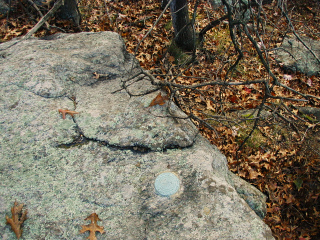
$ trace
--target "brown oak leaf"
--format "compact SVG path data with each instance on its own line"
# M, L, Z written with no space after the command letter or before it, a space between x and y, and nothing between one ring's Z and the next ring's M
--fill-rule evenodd
M23 231L22 229L22 225L27 218L27 210L23 211L22 210L22 209L24 205L22 204L19 205L17 201L16 202L15 200L14 205L11 209L12 216L10 219L7 215L6 218L6 224L9 224L16 235L17 238L19 239L21 236Z
M104 227L99 226L97 223L97 221L101 221L96 213L93 213L84 220L89 220L92 222L88 225L82 225L82 230L81 228L80 233L83 233L87 231L90 231L90 234L88 238L90 240L97 240L95 233L96 232L105 233L104 228Z
M74 116L74 114L79 114L79 112L72 111L67 109L58 109L58 112L62 114L62 118L65 119L66 118L66 114L68 114L72 116L73 118Z
M152 101L149 106L150 107L157 105L164 105L166 100L170 99L167 97L169 96L162 96L161 93L161 91Z

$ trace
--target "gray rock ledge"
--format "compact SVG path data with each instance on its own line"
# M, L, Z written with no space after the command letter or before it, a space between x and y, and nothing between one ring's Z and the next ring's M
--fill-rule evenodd
M97 234L97 239L224 239L228 240L251 239L273 239L271 231L262 219L265 213L265 196L260 192L228 170L226 157L200 135L190 120L172 103L168 102L162 106L147 107L159 91L137 97L130 97L125 90L120 91L123 82L141 70L136 60L126 52L123 41L118 34L110 32L98 33L58 34L45 39L32 39L20 42L9 48L16 40L0 45L0 130L1 134L0 143L1 156L0 163L0 238L4 240L17 239L5 221L5 215L11 216L10 210L15 200L24 204L28 210L28 218L24 223L22 239L30 240L85 239L89 233L80 234L81 225L88 224L84 219L94 212L98 214L106 234ZM156 177L165 172L174 172L181 184L171 196L162 196L156 192L154 185ZM147 77L142 77L129 86L133 92L156 90ZM68 114L64 120L57 109L67 109L79 112L72 117Z

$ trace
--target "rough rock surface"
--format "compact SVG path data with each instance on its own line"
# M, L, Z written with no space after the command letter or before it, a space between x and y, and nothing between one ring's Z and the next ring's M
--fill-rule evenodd
M15 239L14 234L5 222L5 215L11 216L10 210L15 200L26 205L28 217L24 224L23 239L85 239L89 233L80 234L81 225L89 223L83 220L93 212L98 214L106 233L97 235L98 239L273 239L270 229L261 219L265 213L265 198L263 194L228 170L225 156L214 146L199 135L195 127L175 105L168 102L162 106L147 107L159 91L131 98L125 90L120 90L125 80L131 77L129 89L137 94L156 90L147 77L142 74L134 78L135 74L142 71L134 58L125 51L124 43L116 33L101 32L99 33L57 34L45 40L32 39L18 43L10 47L16 40L0 45L0 130L1 134L0 143L1 154L0 163L0 239ZM162 197L155 192L154 186L155 178L163 172L173 172L179 177L180 185L178 192L169 197ZM63 108L77 111L73 118L68 114L64 120L57 110Z
M301 72L309 76L316 75L320 75L320 64L319 62L303 44L294 37L286 37L283 42L281 47L276 52L276 60L282 64L284 68L288 69L288 70L296 72L296 71ZM318 59L320 59L320 41L313 40L309 38L305 37L301 37L305 44L314 52Z
M310 117L315 120L320 121L320 108L310 107L300 107L298 108L300 112L304 114L311 115Z
M9 7L5 1L1 0L0 1L0 15L4 15L7 14L8 10L9 12Z

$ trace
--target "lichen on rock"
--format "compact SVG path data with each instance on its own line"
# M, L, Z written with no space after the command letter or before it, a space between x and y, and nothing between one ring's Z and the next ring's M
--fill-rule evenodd
M141 239L273 239L270 229L261 219L264 202L263 198L244 181L239 185L228 169L226 158L218 149L198 134L198 130L181 110L167 99L166 104L150 106L151 101L161 92L146 77L129 85L130 91L142 96L130 96L127 89L123 89L123 83L137 72L143 72L135 59L126 52L123 41L118 34L110 32L95 33L59 34L43 39L32 38L8 48L12 42L1 44L0 73L0 147L2 155L0 161L0 193L0 214L6 215L13 199L27 204L29 220L25 222L24 239L82 239L79 233L84 217L96 211L107 234L100 239ZM179 181L179 189L176 181L172 192L161 194L155 190L155 179L164 172L175 173ZM0 238L5 239L15 238L4 221L0 221ZM77 114L61 116L57 109L66 109ZM151 94L140 94L147 91Z

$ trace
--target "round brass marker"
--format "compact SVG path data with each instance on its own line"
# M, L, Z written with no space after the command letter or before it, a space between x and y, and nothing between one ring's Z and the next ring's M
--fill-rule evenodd
M155 186L156 193L162 196L167 197L168 197L178 192L178 191L180 187L180 181L178 177L174 173L170 172L164 172L166 173L161 173L155 180L154 186Z

